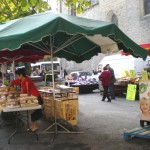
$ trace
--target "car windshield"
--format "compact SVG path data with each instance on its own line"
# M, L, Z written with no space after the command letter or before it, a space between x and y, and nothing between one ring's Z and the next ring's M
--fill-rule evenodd
M92 74L88 72L79 72L79 76L91 76Z

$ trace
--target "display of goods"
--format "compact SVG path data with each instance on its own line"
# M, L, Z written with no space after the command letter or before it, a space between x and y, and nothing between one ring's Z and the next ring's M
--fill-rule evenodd
M19 95L13 94L8 94L7 97L7 99L14 99Z
M28 96L28 94L20 94L20 97L24 97Z
M22 94L20 98L19 96L17 99L18 100L21 107L25 107L34 106L40 105L38 103L37 97L33 96L24 96Z
M19 107L20 107L17 100L15 99L7 99L6 103L6 107L10 108Z
M0 92L8 90L7 89L7 87L0 87Z
M66 87L64 88L60 88L60 92L65 93L73 92L73 88L71 87Z
M6 91L0 91L0 95L8 95L8 92Z
M6 103L7 99L6 96L1 95L0 100L0 106L1 108L6 107Z
M14 87L10 87L9 91L16 91Z
M0 99L0 107L2 108L6 107L6 100L4 100Z
M0 98L0 106L1 108L6 107L10 108L23 107L38 106L39 104L38 105L38 101L37 97L33 96L28 96L28 94L16 94L18 95L14 94L8 94L6 95L1 95Z
M0 100L6 100L7 99L6 95L1 95L0 98Z

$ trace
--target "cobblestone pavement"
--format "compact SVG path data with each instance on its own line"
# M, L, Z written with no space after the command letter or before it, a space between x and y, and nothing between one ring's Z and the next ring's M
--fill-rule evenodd
M139 101L126 101L125 98L120 98L118 97L110 103L101 101L101 97L97 91L93 93L85 94L79 94L79 106L78 121L78 125L75 129L84 133L72 133L64 134L60 133L54 134L39 134L39 140L37 142L35 135L31 134L21 133L15 135L12 139L10 144L8 144L8 138L10 134L14 128L13 124L5 124L0 130L0 150L60 150L144 150L150 150L150 141L147 139L134 138L130 140L125 141L123 137L123 133L125 129L131 129L139 127ZM44 119L41 119L39 123L39 133L44 129L50 125L50 123Z

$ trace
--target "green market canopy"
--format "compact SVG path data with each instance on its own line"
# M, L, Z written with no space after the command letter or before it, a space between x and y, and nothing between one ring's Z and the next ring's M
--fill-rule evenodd
M71 60L79 63L85 60L89 60L93 56L99 53L116 52L123 49L124 52L129 53L135 57L141 57L144 61L149 53L144 49L139 46L127 36L114 24L102 21L95 20L72 16L61 14L59 13L47 12L36 14L19 19L14 20L3 23L0 24L0 50L6 49L11 51L19 49L23 49L27 51L34 50L39 51L43 51L52 56L52 57L56 56L60 58L65 58L70 61Z

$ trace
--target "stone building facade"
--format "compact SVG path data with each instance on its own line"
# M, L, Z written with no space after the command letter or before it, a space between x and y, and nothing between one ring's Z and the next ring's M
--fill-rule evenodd
M86 9L85 13L76 15L82 17L86 18L99 20L111 22L115 23L125 34L138 44L146 43L150 43L150 0L90 0L92 3L91 7ZM101 54L97 56L94 56L90 61L86 61L80 64L71 63L73 64L71 66L67 64L71 64L62 60L62 67L64 67L68 69L69 70L86 70L90 71L94 70L100 61L104 56L105 55ZM70 10L63 5L62 4L63 10L62 8L62 13L70 14ZM58 6L58 12L59 10L60 6L59 8Z

